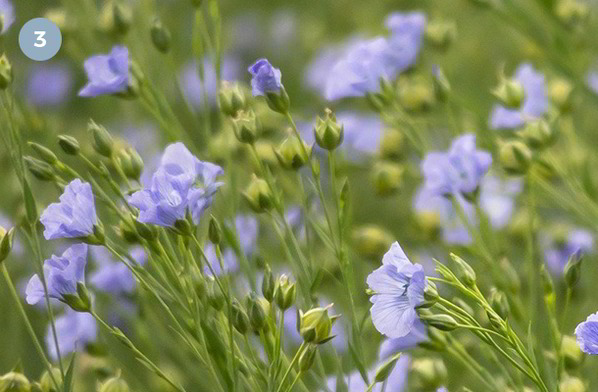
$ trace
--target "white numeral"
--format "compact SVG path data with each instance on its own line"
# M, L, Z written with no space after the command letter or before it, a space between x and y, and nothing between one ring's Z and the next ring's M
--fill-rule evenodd
M34 31L34 33L37 37L36 41L34 44L35 47L40 47L38 48L45 47L47 43L47 42L45 38L42 38L45 36L46 32L47 31Z

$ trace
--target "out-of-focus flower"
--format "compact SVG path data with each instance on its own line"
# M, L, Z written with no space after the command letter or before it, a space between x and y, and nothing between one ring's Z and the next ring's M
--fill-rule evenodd
M211 205L212 197L223 183L216 180L223 172L222 168L209 162L202 162L197 158L181 143L173 143L166 148L161 159L160 165L152 178L150 187L134 193L130 198L130 203L141 210L138 219L141 223L149 223L167 227L174 227L176 222L184 220L188 209L191 213L193 221L197 224L204 210Z
M519 66L515 72L514 79L522 85L525 92L525 97L520 109L510 109L497 105L493 108L490 119L490 126L494 129L510 129L517 128L523 125L526 121L540 117L548 110L548 100L545 87L544 75L536 71L530 63L524 63Z
M367 284L374 294L370 299L373 305L370 310L373 324L378 331L391 338L399 338L407 336L415 328L418 316L415 308L424 301L424 292L427 282L422 265L415 265L411 263L397 242L395 242L384 256L382 262L382 266L370 274L367 279Z
M393 12L386 18L385 25L390 31L388 60L393 68L395 73L399 73L409 68L416 62L421 46L426 24L426 17L424 13L420 12L413 12L407 13Z
M589 88L595 93L598 94L598 72L596 71L591 71L587 73L586 78L586 83Z
M596 313L591 315L583 322L578 325L575 330L575 334L577 339L578 344L582 351L588 354L594 355L598 355L598 313Z
M411 359L409 355L402 355L396 363L392 371L384 383L378 383L373 387L372 392L379 392L383 390L383 385L385 385L384 390L395 392L402 392L406 389L409 369L411 363ZM347 387L347 392L362 392L368 389L359 372L355 371L348 376L344 381ZM333 391L337 390L337 377L329 377L327 384L328 390ZM370 372L370 377L374 378L374 372Z
M2 18L2 23L1 34L5 33L10 27L14 23L15 19L14 8L12 2L9 0L0 0L0 18Z
M239 264L236 256L233 250L229 248L222 251L222 257L224 272L217 257L216 250L215 246L210 243L205 246L204 251L205 255L213 270L216 276L220 276L224 273L232 274L239 270ZM213 274L207 265L204 269L204 273L210 276Z
M87 344L95 341L97 337L97 325L93 316L88 313L82 313L67 309L66 312L55 320L55 325L58 343L61 355L66 355L84 349ZM57 352L52 333L51 327L48 326L45 339L50 357L54 360L58 359Z
M33 104L39 106L55 106L61 104L67 97L71 91L72 83L72 76L70 71L64 64L50 64L46 65L35 66L30 72L26 91L28 100Z
M70 247L60 256L53 255L50 259L45 260L43 268L47 286L49 297L67 303L67 296L77 295L77 285L84 282L85 267L87 262L88 245L84 244L77 244ZM33 305L39 302L44 296L44 287L39 277L36 273L28 282L26 290L26 300L28 304Z
M564 269L570 257L577 252L586 253L590 252L592 250L594 241L591 233L585 230L577 229L568 233L564 239L550 239L545 237L542 241L544 244L544 260L549 269L555 274L560 276L564 274Z
M378 150L382 136L383 124L380 118L376 116L360 114L356 112L341 112L336 114L338 123L343 125L344 131L344 138L341 147L347 154L347 158L352 161L358 161L363 158L375 154Z
M379 349L379 358L382 360L388 358L397 353L400 352L415 348L420 343L428 340L426 326L418 319L415 323L413 328L405 337L387 339L383 341Z
M256 244L259 231L259 224L257 220L254 216L250 215L244 215L240 214L235 217L235 227L239 240L241 248L245 253L246 255L250 255L255 249Z
M97 222L93 191L90 184L82 182L80 179L75 179L65 187L64 193L59 198L60 202L51 204L46 209L42 214L40 220L44 227L44 236L47 240L63 238L72 238L87 237L93 235Z
M89 81L79 92L79 96L86 97L93 97L110 94L124 93L129 87L130 82L129 69L129 52L127 48L123 46L114 46L110 54L95 55L87 59L84 64L84 67Z
M115 261L108 250L104 247L99 246L95 246L91 248L92 257L96 263L97 268L91 275L89 280L91 284L98 289L108 293L116 294L116 295L133 293L136 287L136 282L132 273L124 263Z
M513 214L515 206L514 197L521 192L523 185L521 179L511 179L503 180L492 175L488 175L482 180L480 190L480 203L482 208L488 216L493 227L498 228L502 228L507 225Z
M479 185L482 178L488 170L492 162L492 157L488 152L476 149L476 138L474 134L465 134L454 140L448 152L431 152L427 154L421 166L425 181L424 187L432 194L442 195L455 194L459 193L466 195L475 192Z
M209 104L213 106L216 102L218 87L218 82L215 68L211 58L205 57L202 62L204 69L204 82L200 79L197 63L193 62L188 63L183 69L181 73L181 86L186 99L193 105L198 107L203 104L204 98L204 94L203 87L205 82L205 88ZM221 78L225 81L233 81L239 78L241 66L237 58L225 55L222 59L221 68Z
M248 70L252 76L251 83L253 96L258 96L265 95L268 93L273 93L278 94L284 88L281 81L281 71L271 65L267 59L263 58L256 61L253 65L248 68Z

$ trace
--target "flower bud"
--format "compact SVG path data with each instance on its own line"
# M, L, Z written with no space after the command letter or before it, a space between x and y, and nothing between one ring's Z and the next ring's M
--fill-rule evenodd
M441 221L438 213L434 211L418 211L415 216L417 223L418 227L423 235L425 235L425 238L432 240L438 238L442 231Z
M295 301L296 293L296 287L295 283L290 281L289 277L284 274L279 277L274 293L274 299L278 307L283 311L288 309L292 306Z
M315 138L318 145L322 148L331 151L335 149L343 142L344 134L344 129L343 125L338 123L335 115L331 110L327 108L323 119L319 115L316 120L316 125L314 129Z
M102 384L99 389L99 392L128 392L131 390L125 380L120 377L120 375L118 375L109 379Z
M587 389L583 381L576 377L567 377L561 381L559 387L561 392L586 392Z
M465 285L469 287L475 287L477 277L475 272L471 266L457 255L451 253L450 256L453 261L457 265L457 269L456 274L459 280Z
M68 135L58 135L58 143L61 148L66 154L75 156L79 154L80 150L80 145L76 138Z
M319 307L311 309L305 313L299 310L299 332L303 339L308 343L321 344L329 340L332 326L337 317L333 316L332 318L328 316L328 311L332 305L331 304L324 308Z
M37 143L32 142L28 142L28 144L36 153L40 158L43 161L50 165L54 165L58 160L57 156L49 149Z
M403 166L388 162L377 162L373 168L372 179L377 196L389 196L393 194L401 188L403 184L403 180L404 170Z
M7 258L10 253L12 249L14 233L15 231L13 227L8 231L0 225L0 264Z
M150 34L152 42L155 48L162 53L166 53L170 50L172 37L170 31L164 26L162 22L159 18L155 18L152 23L150 30Z
M451 88L450 83L443 71L439 66L434 65L432 69L433 81L435 95L437 100L441 101L445 101L451 92Z
M308 162L309 158L308 154L311 154L311 147L306 144L303 140L298 140L295 136L291 135L284 140L274 152L279 163L283 168L287 169L298 170ZM305 154L306 151L308 155Z
M404 154L405 150L405 137L403 133L398 130L391 129L385 131L380 144L380 157L383 159L393 160L397 160L401 158Z
M445 383L447 376L447 370L443 361L439 359L424 358L413 361L411 368L420 387L426 390L434 390Z
M266 181L253 175L250 183L243 194L249 205L252 210L257 213L261 213L272 209L274 205L274 197Z
M9 61L5 54L0 55L0 90L4 90L11 84L13 79L13 75L12 66Z
M454 41L457 35L457 29L455 23L451 21L441 21L437 20L431 22L427 24L425 31L425 36L426 40L434 46L440 49L447 49L450 44Z
M90 312L92 304L91 303L91 297L84 283L78 282L76 287L77 291L77 294L62 294L62 301L72 309L78 312L85 313Z
M509 304L505 293L495 288L491 288L489 302L492 308L501 318L506 319L510 311Z
M152 225L150 225L140 222L134 218L133 223L135 227L135 230L140 237L150 242L154 241L157 238L158 234L157 228Z
M540 149L548 146L554 142L555 138L555 133L550 125L544 120L536 120L527 123L522 131L519 133L530 147L537 149Z
M30 156L25 156L23 159L28 169L32 175L36 178L41 181L54 181L56 178L52 169L52 167L45 162Z
M569 258L564 270L564 279L566 283L568 288L572 288L576 286L581 276L581 266L583 258L583 254L580 249L572 254Z
M265 95L266 101L270 109L278 113L282 114L286 114L290 107L290 99L287 92L283 86L281 86L280 91L276 92L270 91L264 91Z
M220 109L225 115L232 117L236 116L237 113L245 108L247 104L245 95L238 83L231 83L223 80L219 91L218 98Z
M40 379L39 385L42 392L61 392L63 389L57 390L56 389L49 372L45 370ZM62 385L62 376L59 368L53 367L52 366L51 370L53 378L57 382L59 387L63 386Z
M499 152L499 159L504 170L511 174L518 175L526 173L531 164L532 158L532 153L527 145L520 141L508 141L501 146Z
M115 31L121 34L126 34L129 30L132 24L133 18L133 14L132 10L129 6L124 4L120 2L114 2L112 10L114 27Z
M299 359L299 368L301 372L305 372L309 370L313 364L316 356L317 350L317 345L310 344L306 348L301 355Z
M265 306L267 306L267 303L265 304L258 298L255 292L251 292L247 297L247 313L249 320L250 325L253 331L257 333L263 329L266 325L266 311Z
M271 269L269 265L266 265L264 275L262 282L262 294L268 302L272 302L274 298L275 282L273 274Z
M105 127L97 124L91 119L88 125L88 129L92 134L94 144L93 145L94 150L101 155L107 157L111 157L113 152L114 147L114 143L112 137Z
M254 111L250 109L251 110L237 112L237 116L233 119L233 123L235 135L239 142L249 144L253 144L257 138L259 128L257 119Z
M500 269L502 273L501 277L504 282L504 286L513 294L518 294L520 290L521 284L519 276L517 272L507 258L503 257L499 262Z
M231 311L232 323L236 330L243 335L246 334L249 328L249 323L250 321L246 313L239 302L235 298L231 305Z
M142 159L135 149L131 147L127 147L127 148L119 150L117 154L117 159L123 171L127 178L134 180L139 180L143 170L144 164Z
M208 302L214 309L219 311L223 308L225 300L224 296L220 288L212 277L209 281L207 288L207 294Z
M458 326L457 322L452 316L445 314L434 314L430 315L423 315L419 318L427 325L438 329L442 331L451 331L455 330Z
M427 110L434 104L435 92L433 88L428 81L418 77L399 81L399 102L405 109L411 112L417 112Z
M570 370L574 369L580 366L584 359L584 354L581 350L579 346L575 337L567 335L563 335L561 343L561 350L560 354L563 359L565 367Z
M222 239L222 230L218 221L213 215L211 215L209 223L208 234L209 241L216 245L220 244Z
M499 85L491 92L495 97L500 100L502 104L509 108L516 109L520 107L523 102L525 98L525 91L521 83L514 79L506 78L502 73L499 77Z
M559 78L552 81L549 85L549 95L553 104L563 112L570 110L571 106L571 97L573 89L573 86L568 80Z
M394 240L393 236L382 228L374 225L368 225L359 227L353 230L352 237L354 247L358 254L364 257L374 259L380 258L390 247Z
M28 379L22 374L12 371L0 377L0 392L31 392L31 385Z
M561 0L556 3L555 9L555 13L558 19L565 25L570 28L573 28L580 25L584 21L586 20L589 14L589 10L587 4L581 2L576 0Z
M424 302L418 306L421 307L430 307L432 306L437 302L439 298L439 294L435 283L431 281L428 281L426 286L424 290Z

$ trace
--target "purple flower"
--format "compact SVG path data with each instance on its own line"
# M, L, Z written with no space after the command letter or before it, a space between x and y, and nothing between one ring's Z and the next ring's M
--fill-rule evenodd
M85 244L77 244L70 247L60 256L51 255L53 256L44 262L43 268L47 286L49 297L65 302L65 295L77 295L77 283L84 283L84 276L87 257L88 246ZM36 273L29 281L26 288L26 300L28 304L33 305L39 302L45 296L43 285L38 275Z
M93 192L90 184L82 182L80 179L75 179L65 187L64 193L59 198L60 202L49 205L42 214L40 220L44 227L44 236L47 240L63 238L77 238L91 236L94 232L94 228L97 224L97 219Z
M545 90L545 84L544 75L536 71L530 63L524 63L519 66L515 73L514 79L523 86L525 93L525 99L520 109L509 109L499 105L494 106L491 114L490 123L492 129L510 129L517 128L525 124L528 120L540 117L548 110L548 101Z
M489 175L482 180L480 190L480 203L482 208L488 216L493 227L500 229L507 225L513 213L515 206L514 197L522 191L522 181L518 179L501 180L500 178Z
M586 78L586 83L589 88L595 93L598 94L598 72L595 71L591 71L587 73Z
M382 266L371 273L367 279L368 286L375 293L370 299L373 305L370 310L373 324L379 332L391 338L401 338L406 336L415 329L418 316L415 308L424 301L424 290L426 286L426 278L422 265L415 265L411 263L397 242L395 242L384 256L382 262Z
M482 178L488 170L492 162L492 157L488 152L476 149L476 137L472 134L464 134L453 141L448 152L431 152L427 154L421 166L422 171L425 178L425 187L430 193L439 195L456 194L458 193L467 194L474 192L478 187Z
M567 236L564 241L556 241L545 238L543 239L544 247L544 260L549 269L555 274L560 276L564 273L564 269L569 259L576 252L587 253L591 251L593 247L593 237L591 233L585 230L578 229L576 230L572 230Z
M254 251L257 241L259 230L259 224L257 220L254 216L250 215L237 215L235 218L235 227L237 235L238 235L241 248L245 253L246 255L250 255Z
M588 317L585 322L580 323L575 329L575 333L579 347L584 352L591 355L598 355L598 312L589 316Z
M239 264L236 256L233 250L229 248L225 249L222 253L224 272L221 267L220 262L217 257L215 246L210 243L205 246L204 251L205 255L213 270L216 276L220 276L224 273L231 274L237 272L239 268ZM204 273L209 276L212 276L212 272L207 265L204 269Z
M5 33L10 27L14 23L15 19L14 8L10 0L0 0L0 14L3 18L3 22L1 34Z
M79 91L79 96L84 97L94 97L104 95L123 93L128 89L130 80L129 71L129 53L127 48L123 46L114 46L110 54L104 55L96 55L89 58L84 62L84 66L89 82Z
M426 326L418 319L415 323L413 328L407 335L403 337L384 340L379 349L379 358L383 360L390 357L394 354L415 348L420 343L428 340Z
M341 112L337 114L337 121L344 126L344 140L341 146L347 153L348 158L353 161L357 161L365 156L371 156L378 150L382 134L383 124L381 120L378 116L362 115L355 112Z
M89 343L94 342L97 337L97 325L93 316L88 313L82 313L67 309L65 313L56 319L55 324L58 343L61 355L66 355L82 349ZM54 360L58 360L57 352L52 333L51 327L48 326L45 339L50 357Z
M213 62L210 58L203 59L204 75L204 82L200 79L196 62L191 62L184 67L181 73L181 86L186 99L194 106L199 106L203 104L204 97L203 84L204 83L210 105L216 104L216 96L218 89L218 84L217 77ZM221 73L222 80L231 81L239 78L240 68L239 61L235 58L226 56L222 58Z
M395 68L395 72L398 73L410 68L416 61L421 47L426 24L426 17L424 13L420 12L403 13L395 12L389 15L385 22L386 27L391 31L391 35L389 39L389 51L387 60Z
M222 168L209 162L202 162L197 158L181 143L174 143L167 147L161 159L160 165L154 174L149 187L135 193L130 197L129 202L140 210L138 220L143 223L149 223L166 227L173 227L176 221L184 220L189 210L194 223L198 223L203 211L211 204L213 195L223 183L216 181L217 177L223 174Z
M102 291L118 295L123 294L129 294L133 293L136 287L136 282L132 273L124 263L113 260L110 252L105 247L99 246L95 246L90 249L94 260L98 268L90 275L90 284Z
M44 65L35 66L30 73L26 91L28 100L33 104L39 106L55 106L61 104L67 97L71 91L72 83L72 76L70 70L62 64Z
M273 93L278 94L284 88L281 82L281 74L280 70L272 66L267 59L263 58L256 61L253 65L248 68L248 70L252 76L251 84L252 88L252 94L255 96L260 96L265 95L268 93Z

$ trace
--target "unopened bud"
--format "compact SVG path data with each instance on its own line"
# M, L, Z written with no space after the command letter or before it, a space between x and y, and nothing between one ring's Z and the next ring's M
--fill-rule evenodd
M132 24L133 18L133 14L132 10L129 6L122 3L117 3L115 2L112 7L114 27L115 31L121 34L126 34L129 30Z
M50 165L54 165L58 160L57 156L49 149L37 143L31 142L27 143L36 153L40 158L42 160Z
M247 299L247 313L249 321L251 327L254 332L259 332L265 327L266 323L266 310L264 309L265 305L257 296L255 292L251 292Z
M74 137L67 135L58 135L58 143L61 148L66 154L75 156L79 154L80 148L79 142Z
M549 86L549 95L552 101L557 108L564 112L568 111L571 107L571 98L573 89L573 85L565 79L560 79L560 78L552 81Z
M335 149L343 142L344 134L344 129L343 125L338 123L335 114L330 109L326 109L324 118L318 116L316 120L316 125L314 129L315 138L318 145L322 148L331 151Z
M523 85L518 81L514 79L508 78L501 74L499 77L499 85L492 92L493 95L500 100L502 104L509 108L516 109L520 107L523 102L525 98L525 91Z
M387 162L377 162L373 168L372 180L374 184L374 189L377 195L382 196L389 196L395 193L402 187L403 183L404 167L395 163Z
M208 237L211 242L216 245L220 244L222 239L222 230L219 223L217 219L212 215L210 218L208 232Z
M442 49L446 49L455 39L457 35L457 29L455 23L451 21L440 21L432 21L427 24L425 31L425 37L429 43L438 48Z
M99 389L99 392L129 392L130 388L124 379L119 376L114 377L109 379L103 383Z
M570 28L578 26L588 18L589 12L588 5L579 1L575 0L559 0L555 7L555 13L558 19L565 25Z
M13 75L12 66L9 61L5 54L0 55L0 90L4 90L11 84L13 79Z
M559 386L561 392L586 392L587 389L583 381L576 377L567 377L561 381Z
M450 83L448 79L441 68L435 65L432 69L433 80L434 88L435 95L437 100L441 101L445 101L451 92L451 88Z
M239 84L223 81L219 90L218 99L220 110L225 114L231 117L235 117L237 113L245 108L247 104L245 95Z
M405 136L401 131L393 129L385 131L380 144L380 155L382 159L394 160L398 160L404 155L405 151Z
M275 282L273 274L271 269L269 265L266 265L264 275L262 282L262 294L267 301L272 302L274 298Z
M15 231L13 227L8 231L0 225L0 263L2 263L9 255L12 249L14 233Z
M451 331L455 330L458 326L457 322L452 316L445 314L434 314L432 315L425 315L420 317L423 322L427 325L438 329L442 331Z
M213 278L209 281L207 289L208 299L208 303L216 310L221 310L224 305L225 299L223 294L218 285Z
M287 310L292 306L295 301L296 293L296 287L295 283L290 281L289 277L284 274L279 277L274 294L274 299L278 307L283 310Z
M12 371L0 377L0 392L31 392L31 385L29 381L23 374Z
M94 144L93 145L95 151L100 154L108 158L112 156L113 151L114 147L114 143L112 137L105 127L97 124L91 119L88 125L88 129L92 135Z
M150 30L150 34L152 42L154 46L159 51L163 53L167 53L171 46L171 40L172 40L170 31L167 29L159 18L155 18L151 26Z
M353 244L358 254L364 257L373 259L380 258L390 247L394 240L394 236L379 226L371 225L355 228L352 234Z
M506 319L510 311L509 304L505 293L493 287L490 292L489 302L492 308L501 318Z
M529 146L533 148L540 149L548 146L554 142L555 138L555 133L552 126L548 124L545 120L536 120L527 123L524 128L519 134L522 136Z
M526 144L520 141L514 140L516 141L509 141L505 143L500 147L499 154L500 163L505 170L506 171L511 174L518 175L526 173L530 166L532 159L532 152Z
M579 280L581 276L581 267L583 258L583 254L581 250L576 250L569 258L564 270L564 278L566 283L569 288L575 287Z
M30 173L36 178L41 181L54 181L56 178L51 166L45 162L30 156L25 156L23 159Z
M51 369L52 375L46 370L42 375L40 379L39 385L42 392L61 392L63 389L56 390L54 382L52 380L52 376L57 382L59 387L63 386L62 385L62 378L61 373L59 368L53 367Z
M324 308L319 307L310 310L305 313L301 311L299 313L299 332L304 340L309 343L321 344L329 340L332 326L337 317L329 317L328 311L332 305L330 305Z
M141 157L135 149L131 147L127 147L118 151L117 158L124 173L129 179L135 180L139 180L140 177L143 171L144 165L143 161Z
M475 287L476 283L477 276L475 272L471 266L457 255L451 253L450 256L453 261L457 266L457 276L461 282L465 285L469 287Z
M250 183L243 194L249 205L252 210L257 213L261 213L272 209L274 205L274 197L266 181L253 175Z
M311 149L303 140L298 140L295 136L291 135L285 139L274 152L279 163L283 168L287 169L298 170L308 162Z
M253 110L249 110L247 111L239 111L233 121L235 135L239 142L249 144L253 144L257 138L259 128L257 118Z
M237 331L243 335L248 332L249 326L249 319L246 312L244 310L241 305L237 300L233 300L231 307L231 313L232 321L233 325Z

